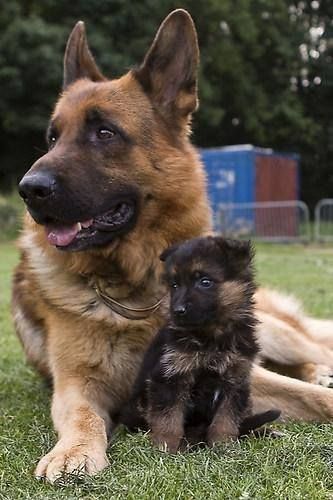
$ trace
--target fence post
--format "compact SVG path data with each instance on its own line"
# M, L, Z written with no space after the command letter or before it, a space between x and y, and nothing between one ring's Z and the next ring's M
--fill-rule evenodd
M315 207L314 237L316 242L320 242L321 241L325 242L333 241L333 199L331 198L325 198L318 201ZM327 226L328 230L332 230L325 234L323 226L323 222L325 211L326 211Z
M308 206L304 202L295 200L289 201L267 202L241 203L234 203L220 204L216 219L218 227L216 229L228 236L253 238L264 241L299 241L310 242L311 238L310 215Z

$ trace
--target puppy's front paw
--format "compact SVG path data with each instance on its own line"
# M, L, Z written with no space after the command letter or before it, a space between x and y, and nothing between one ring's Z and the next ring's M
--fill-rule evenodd
M173 454L177 452L179 448L181 439L180 437L168 435L160 435L152 434L151 438L153 443L160 451Z
M217 444L221 443L225 443L225 444L229 443L238 439L238 435L234 434L235 435L225 434L213 434L209 436L207 441L209 446L212 447Z
M79 444L68 448L62 447L60 441L51 451L40 460L35 471L36 478L40 479L44 479L52 483L62 480L66 481L67 478L70 481L76 478L81 478L85 475L95 475L109 465L104 449L96 448L83 444Z
M209 446L213 446L219 443L228 443L234 441L238 439L238 429L235 424L230 424L227 422L225 423L216 425L212 424L211 425L208 431L207 441Z

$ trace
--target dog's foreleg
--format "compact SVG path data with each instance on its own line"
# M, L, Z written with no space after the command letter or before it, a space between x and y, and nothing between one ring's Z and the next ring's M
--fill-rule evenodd
M212 446L216 443L221 442L227 442L234 439L237 439L239 434L239 422L236 417L236 413L233 401L234 395L228 395L228 397L223 400L221 404L217 410L215 415L209 427L207 437L207 441L210 446Z
M149 418L149 426L151 429L151 438L154 445L161 451L172 453L176 453L179 448L181 440L184 434L183 417L183 411L176 405L160 413L156 412L151 412Z
M64 475L79 475L88 474L92 475L104 469L108 464L106 454L108 417L103 410L91 396L95 390L97 394L100 388L94 387L94 383L89 382L89 389L86 380L79 378L58 378L55 383L52 407L52 418L60 440L51 451L40 460L35 472L36 478L44 478L50 482L54 482Z
M148 426L151 430L151 438L153 443L162 451L173 453L178 451L181 441L184 436L184 395L177 391L176 387L171 384L158 382L152 381L149 388L149 402L146 415Z
M333 351L324 345L317 342L310 336L288 324L287 322L266 313L258 311L257 316L259 320L259 324L257 330L258 338L261 349L261 356L265 359L283 365L300 365L309 363L325 365L333 368Z
M53 449L40 460L35 472L36 476L53 482L63 475L73 475L94 474L100 471L109 464L106 455L107 437L111 422L109 414L120 407L119 392L119 377L123 377L122 371L116 369L117 356L113 353L108 329L92 323L75 320L66 315L61 315L53 311L48 311L48 349L54 389L52 404L52 418L59 440ZM126 388L123 382L122 388L125 392ZM127 360L125 352L122 359ZM127 381L130 387L130 376Z

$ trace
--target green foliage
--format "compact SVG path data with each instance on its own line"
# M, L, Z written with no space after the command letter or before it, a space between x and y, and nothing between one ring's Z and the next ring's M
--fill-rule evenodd
M303 43L305 45L304 50L305 62L300 80L306 83L306 86L300 85L299 90L300 99L304 107L311 116L312 121L317 124L314 142L308 144L304 152L303 170L305 179L304 194L312 203L320 197L332 197L333 179L333 115L332 111L333 81L333 3L329 0L320 0L320 2L305 2L304 9L300 20L310 28L306 31ZM312 7L314 3L316 8Z
M184 0L180 3L173 0L148 0L128 2L121 0L79 0L73 3L62 0L13 0L9 2L1 0L0 27L0 137L1 153L0 186L5 187L14 183L27 169L32 161L43 152L44 144L43 136L48 117L61 86L62 57L67 36L76 21L81 18L86 22L90 44L98 62L108 77L118 76L130 67L140 62L161 20L174 8L183 7L190 11L197 26L201 50L200 93L201 106L194 122L194 142L201 146L247 143L301 153L304 167L303 194L309 202L328 193L333 184L333 174L329 171L333 148L333 132L332 115L327 104L332 87L333 76L332 71L332 3L327 0L298 2L287 0L207 0L203 2ZM314 40L310 28L323 27L323 32ZM308 60L301 56L301 45L308 53ZM319 57L312 55L311 49L318 49ZM321 77L321 83L314 84L314 77ZM327 182L321 183L323 173ZM303 84L308 79L310 85Z

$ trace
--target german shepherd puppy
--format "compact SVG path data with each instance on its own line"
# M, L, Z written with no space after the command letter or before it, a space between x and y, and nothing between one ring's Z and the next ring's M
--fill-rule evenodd
M26 204L27 212L20 244L21 260L15 272L13 288L13 316L17 332L29 361L44 375L53 380L52 418L59 437L58 444L37 464L36 475L53 482L60 474L85 470L88 475L102 470L108 463L106 454L107 438L113 427L113 416L127 399L147 346L164 321L167 308L165 287L161 280L162 264L159 260L160 253L170 245L211 232L211 215L206 192L205 174L197 153L189 141L191 115L197 108L197 75L199 56L197 38L192 18L183 10L176 10L165 19L141 65L116 80L108 80L101 74L88 47L83 22L78 22L68 40L65 54L63 91L53 111L47 133L48 152L34 163L19 184L19 191ZM294 313L288 300L272 300L269 292L257 296L257 310L263 320L258 331L263 357L284 364L329 363L333 356L328 348L312 348L322 342L330 324L316 324L317 340L307 334L308 319ZM333 391L283 377L256 366L252 374L253 401L257 412L275 406L282 409L284 417L329 420L333 415Z
M249 243L209 236L188 241L180 245L175 245L161 253L161 260L166 262L165 280L168 284L171 292L170 313L167 324L159 331L146 353L131 397L119 419L130 429L151 429L153 440L159 448L172 452L178 451L183 437L188 444L205 443L212 444L242 435L252 429L276 419L280 414L278 410L250 416L250 372L254 358L258 355L259 349L255 333L256 322L253 295L255 289L252 266L252 249Z
M210 444L238 437L251 429L273 420L281 413L273 410L251 417L250 392L250 372L253 362L259 351L255 333L256 322L253 296L255 288L253 277L252 260L253 253L250 243L209 236L190 240L180 245L175 245L162 253L161 260L166 262L165 280L168 284L171 292L170 314L167 323L157 334L147 351L129 402L121 414L121 421L130 429L151 429L153 441L159 448L176 453L184 437L186 442L192 444L203 442Z

